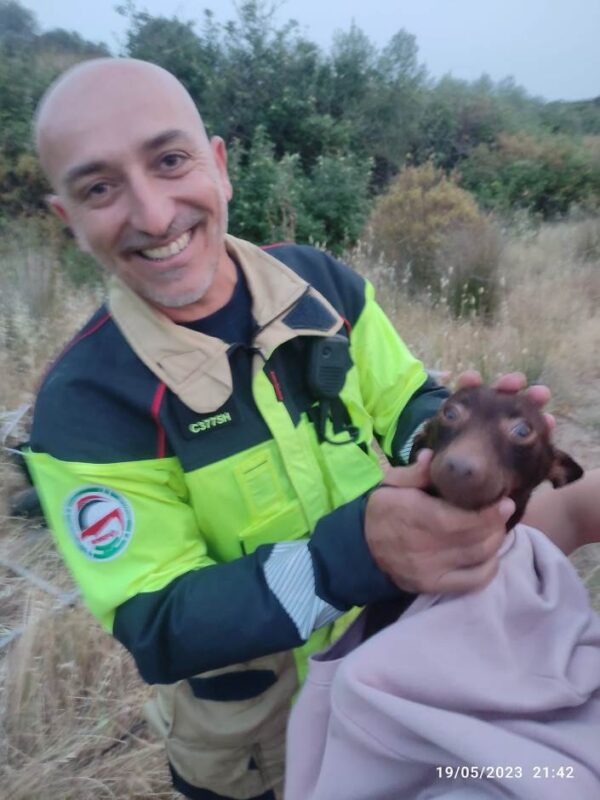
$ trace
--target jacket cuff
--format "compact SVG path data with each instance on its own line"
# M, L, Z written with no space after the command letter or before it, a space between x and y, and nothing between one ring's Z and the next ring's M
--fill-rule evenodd
M397 587L377 566L368 548L364 534L365 511L369 493L337 509L319 521L309 541L309 549L313 561L316 594L327 603L343 611L355 606L361 606L381 600L397 598L407 594Z

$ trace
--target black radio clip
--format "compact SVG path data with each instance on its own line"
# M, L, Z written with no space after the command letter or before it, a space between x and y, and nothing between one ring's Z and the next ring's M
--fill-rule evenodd
M344 385L348 371L353 364L350 357L348 339L340 334L316 339L312 342L308 361L307 382L312 396L319 402L311 408L309 414L316 428L319 439L337 446L358 441L359 430L352 423L350 416L339 395ZM334 433L347 432L348 438L341 441L332 440L326 436L326 424L330 417Z

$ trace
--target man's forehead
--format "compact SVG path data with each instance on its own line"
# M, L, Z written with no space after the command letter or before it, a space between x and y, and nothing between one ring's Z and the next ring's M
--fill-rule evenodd
M109 62L103 60L93 69L83 68L56 85L42 102L37 119L37 142L42 163L47 172L56 174L57 166L62 173L66 162L73 164L73 155L77 161L103 158L102 151L108 151L120 142L128 146L141 146L151 139L175 130L185 132L188 136L206 138L200 117L193 102L181 84L169 73L144 63L114 60Z

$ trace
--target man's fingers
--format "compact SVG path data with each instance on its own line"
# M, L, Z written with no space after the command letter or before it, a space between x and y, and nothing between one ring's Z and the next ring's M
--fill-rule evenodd
M514 513L516 509L516 505L514 500L508 497L503 497L496 506L500 515L504 522L507 522Z
M458 508L441 499L427 497L429 507L427 511L428 518L432 521L433 528L437 533L441 542L445 542L446 546L467 546L481 541L485 531L493 533L500 532L505 533L505 525L515 511L515 502L509 498L503 498L497 503L480 511L471 511Z
M526 376L520 372L513 372L501 375L491 384L491 388L493 388L500 392L509 393L516 393L524 389L527 384Z
M533 385L528 387L525 393L530 400L541 409L551 400L551 391L546 385ZM549 430L552 431L556 428L556 421L553 415L546 412L543 415Z
M499 566L499 560L496 555L482 564L474 567L468 567L450 571L440 577L431 591L437 593L463 593L481 589L488 585L497 573Z
M556 427L556 420L554 416L550 413L545 412L543 415L544 418L549 430L552 432Z
M531 385L526 389L525 393L532 402L539 407L545 406L551 398L551 391L546 385Z
M480 373L475 370L467 370L458 375L456 383L456 388L458 389L470 387L476 387L482 385L482 379Z
M534 403L540 407L544 406L549 402L551 395L550 389L543 385L534 385L527 387L527 377L521 372L517 371L500 375L491 385L491 388L495 389L500 392L509 393L517 393L524 390L527 395ZM482 385L482 379L480 373L475 370L467 370L458 376L457 381L457 389Z
M427 487L430 481L429 472L429 467L433 453L430 449L424 449L418 452L416 461L412 464L405 467L401 467L391 468L387 471L382 485L398 488L409 488L422 489Z
M498 530L484 539L465 546L459 546L449 551L446 560L449 569L455 571L479 566L494 558L505 538L505 531Z

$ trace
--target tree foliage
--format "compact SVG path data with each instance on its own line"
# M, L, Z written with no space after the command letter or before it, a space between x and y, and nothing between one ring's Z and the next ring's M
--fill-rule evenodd
M483 207L505 213L518 206L548 218L566 213L572 205L595 207L600 199L599 174L600 101L552 104L531 96L509 78L496 84L486 75L470 83L447 76L434 82L420 63L416 38L404 30L393 32L387 45L378 49L355 24L337 34L327 53L304 35L293 20L279 25L267 0L241 0L234 19L220 24L207 9L194 20L156 15L138 9L134 0L126 0L120 11L128 20L122 55L148 60L167 68L183 82L200 110L209 133L223 136L228 147L235 194L231 209L231 231L262 242L283 237L318 242L336 251L355 243L374 201L404 170L431 163L473 193ZM4 213L34 213L42 207L46 187L32 152L31 123L35 107L47 86L63 69L86 58L110 55L106 46L61 28L41 32L35 16L17 0L0 0L0 203Z
M600 161L591 147L563 136L549 135L535 138L527 134L522 133L515 135L501 134L492 145L480 145L460 167L460 185L473 192L484 208L508 213L516 209L524 209L545 219L551 219L567 213L571 207L576 206L592 210L598 207L600 199Z
M334 155L319 156L308 173L303 171L298 154L276 157L274 144L270 140L264 128L259 127L249 147L245 149L239 140L235 141L230 153L229 172L235 191L230 207L230 229L239 235L261 244L275 241L294 240L310 242L327 247L334 253L339 253L358 239L368 212L368 187L370 175L370 163L354 156Z

